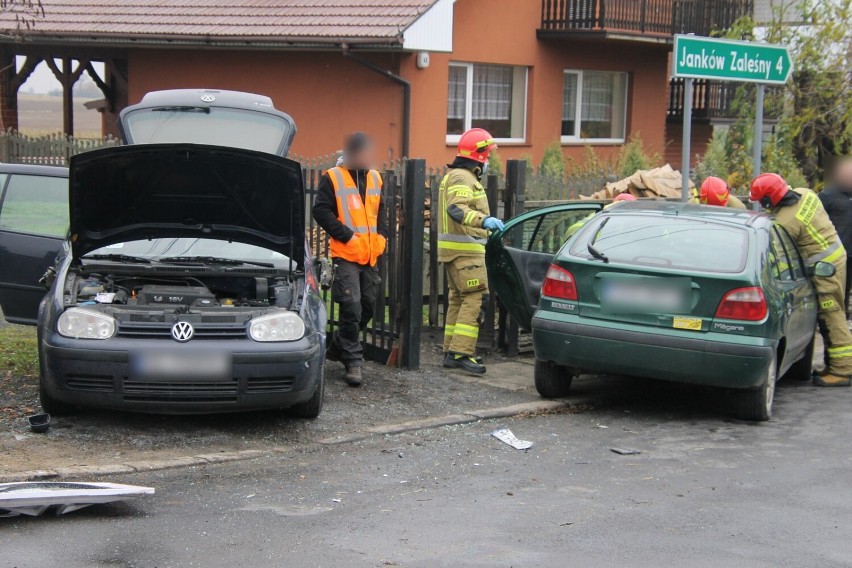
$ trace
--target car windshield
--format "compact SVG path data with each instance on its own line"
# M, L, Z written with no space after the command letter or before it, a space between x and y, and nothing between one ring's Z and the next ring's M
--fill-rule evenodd
M162 238L158 239L130 241L111 245L94 250L83 256L84 259L91 256L134 259L135 258L156 261L166 261L172 257L186 261L194 257L207 261L211 259L226 259L236 261L267 264L279 269L290 270L288 257L280 253L254 245L214 239L182 238Z
M124 118L130 138L136 144L169 143L194 143L238 148L277 154L290 133L290 125L283 119L275 115L256 111L217 107L198 107L165 106L134 110Z
M602 217L583 230L571 247L570 253L575 256L621 264L645 267L666 268L704 272L739 273L745 268L748 252L748 232L741 228L696 219L639 215L614 215ZM590 253L589 244L594 250Z

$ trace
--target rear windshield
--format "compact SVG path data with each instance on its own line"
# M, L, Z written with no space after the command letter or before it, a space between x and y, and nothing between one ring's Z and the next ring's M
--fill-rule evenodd
M574 256L591 259L595 258L589 251L589 244L612 263L659 268L666 268L704 272L739 273L745 268L748 255L748 232L741 228L693 219L666 217L615 215L601 217L585 229L571 247L570 252Z
M247 110L207 106L203 107L160 107L140 109L131 112L124 118L132 141L136 144L165 143L195 143L239 148L277 154L289 134L290 126L285 120L278 116L266 113Z

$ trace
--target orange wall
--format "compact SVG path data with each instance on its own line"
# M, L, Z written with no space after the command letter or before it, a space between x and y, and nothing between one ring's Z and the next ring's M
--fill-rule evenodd
M536 34L540 17L540 2L533 0L489 0L486 4L476 0L457 0L454 10L454 54L432 53L428 69L417 69L415 53L369 55L372 61L403 76L412 84L411 156L426 158L429 166L450 162L455 151L446 141L448 62L463 61L529 66L526 143L500 147L503 160L529 155L539 162L545 146L558 138L561 124L563 70L567 68L630 72L630 92L628 103L628 134L639 133L652 152L664 150L668 48L632 42L624 43L578 40L538 40ZM339 149L346 133L361 129L373 135L384 159L400 157L401 135L402 87L342 56L341 52L262 52L258 51L134 50L129 55L129 102L137 102L145 92L156 89L207 87L251 91L271 96L277 108L293 115L299 129L292 152L313 158ZM581 157L582 145L565 145L566 154ZM605 154L618 149L603 145L597 149Z

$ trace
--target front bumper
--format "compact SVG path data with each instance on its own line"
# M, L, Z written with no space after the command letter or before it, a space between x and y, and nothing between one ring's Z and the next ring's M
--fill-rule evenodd
M733 388L753 388L762 384L776 346L769 339L737 336L737 342L732 342L732 336L718 333L699 333L676 330L657 331L653 329L539 311L532 320L533 344L537 359L552 362L580 371L644 377L694 384Z
M167 340L146 340L115 338L103 341L68 339L54 333L41 340L42 386L50 397L64 403L90 407L121 409L143 412L180 414L226 412L288 407L306 401L312 397L322 377L324 353L324 338L317 333L290 343L260 343L249 340L203 340L203 348L232 354L232 377L223 379L149 380L132 377L131 354L141 349L155 349L159 352L178 352L193 343L181 344Z

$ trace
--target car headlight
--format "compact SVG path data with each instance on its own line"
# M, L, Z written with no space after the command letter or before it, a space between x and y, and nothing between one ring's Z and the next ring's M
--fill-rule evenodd
M80 308L69 308L60 315L57 326L59 334L66 337L81 339L93 339L104 340L113 336L116 328L114 318L91 310Z
M290 312L282 312L274 314L258 317L251 320L248 331L250 337L254 340L260 342L270 342L293 341L302 338L305 332L305 326L303 321L297 314Z

